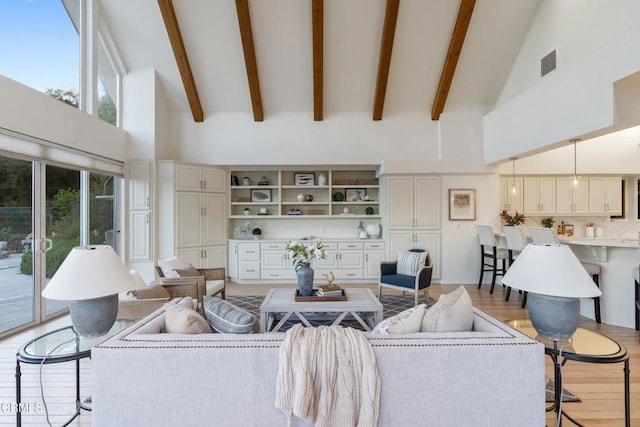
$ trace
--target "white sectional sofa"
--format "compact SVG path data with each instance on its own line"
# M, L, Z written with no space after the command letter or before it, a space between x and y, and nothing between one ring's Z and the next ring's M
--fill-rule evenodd
M164 309L160 309L92 350L93 400L92 426L134 426L286 426L286 417L274 405L280 346L286 333L265 333L249 335L217 334L182 335L164 333ZM545 426L544 377L544 347L475 307L473 332L443 333L417 333L385 337L366 333L375 353L381 382L379 426L457 426ZM308 425L296 418L295 426Z

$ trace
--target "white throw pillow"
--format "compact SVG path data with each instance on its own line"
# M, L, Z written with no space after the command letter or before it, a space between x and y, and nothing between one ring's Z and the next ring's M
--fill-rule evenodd
M167 333L176 333L191 334L208 333L212 333L210 326L204 318L194 310L188 307L178 304L165 304L165 328Z
M432 307L428 309L423 318L421 332L454 332L471 331L473 324L473 308L470 296L464 287L460 286L454 291L448 294L442 294L437 302Z
M175 271L175 270L180 269L186 268L188 265L185 264L178 258L174 256L160 261L158 261L158 265L161 269L165 277L179 277Z
M416 276L418 271L425 263L427 256L427 252L413 252L400 250L398 253L396 273L403 275Z
M420 332L421 329L422 319L426 311L426 304L420 304L420 305L410 308L389 318L384 320L376 325L372 332L373 333L383 335L387 335L390 333L405 333Z

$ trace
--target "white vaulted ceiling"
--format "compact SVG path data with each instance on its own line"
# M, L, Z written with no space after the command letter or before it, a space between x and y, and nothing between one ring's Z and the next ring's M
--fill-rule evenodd
M249 0L249 6L265 122L271 116L287 112L308 113L310 122L314 117L312 35L312 0ZM205 119L218 113L231 112L247 113L247 121L254 120L236 9L235 0L173 0L173 5ZM324 0L323 119L328 121L333 114L349 112L372 112L387 0ZM383 118L408 112L426 112L430 115L460 6L460 0L400 0L384 107ZM481 106L487 112L494 106L538 4L538 0L477 0L443 112ZM127 70L155 69L171 110L183 114L191 111L157 0L99 0L102 13Z

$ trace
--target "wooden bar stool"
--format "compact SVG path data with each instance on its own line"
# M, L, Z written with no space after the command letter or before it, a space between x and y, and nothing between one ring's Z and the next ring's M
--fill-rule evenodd
M531 227L530 230L533 244L547 245L560 244L555 230L548 228L541 228ZM596 285L596 286L600 287L599 277L601 273L601 268L599 264L580 261L582 265L590 276ZM593 297L596 323L601 323L601 316L600 297Z
M492 272L492 279L490 291L490 294L493 294L497 275L503 276L506 272L506 261L508 258L508 252L506 248L497 248L497 241L491 226L487 225L477 225L478 235L480 243L481 253L481 265L480 276L478 284L478 288L480 288L482 284L484 272ZM497 267L500 261L502 267Z

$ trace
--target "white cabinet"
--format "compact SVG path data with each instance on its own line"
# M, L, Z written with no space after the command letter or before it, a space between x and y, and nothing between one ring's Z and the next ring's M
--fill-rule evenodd
M158 196L160 208L158 214L159 258L166 258L175 255L199 268L227 267L227 216L226 171L217 168L185 164L161 160L158 164L158 178L160 185Z
M522 177L513 177L509 176L500 178L500 203L501 209L512 213L516 211L523 212L523 181ZM513 191L514 185L515 183L515 194Z
M353 279L360 279L364 278L364 260L363 243L358 241L352 242L323 242L323 245L327 251L327 259L316 259L314 262L315 276L315 280L326 276L329 271L332 271L336 280Z
M385 247L384 242L364 242L364 264L365 262L364 275L366 279L378 279L380 275L380 264L385 259L384 254L384 249Z
M440 179L436 177L401 177L389 177L387 183L388 229L403 229L426 228L436 229L440 227Z
M589 177L589 214L622 215L622 179L619 177Z
M285 252L286 242L264 242L260 244L261 248L260 254L261 262L261 272L260 277L265 280L284 279L295 279L296 277L293 262Z
M389 251L388 260L396 260L398 251L401 250L407 250L411 248L423 248L429 251L433 265L433 270L432 279L440 279L440 231L394 231L389 233L389 237L388 241Z
M225 191L226 185L226 173L224 170L194 165L176 165L176 191L193 191L216 192L221 192Z
M578 178L578 184L575 188L573 181L573 177L558 177L556 180L556 214L560 215L587 214L588 212L588 190L589 186L588 179L582 178Z
M525 177L523 180L524 204L523 210L525 215L554 215L556 212L556 182L555 177Z
M128 213L128 225L129 231L127 234L127 257L129 262L149 262L153 261L152 247L152 210L151 199L153 168L151 160L133 160L127 165Z

